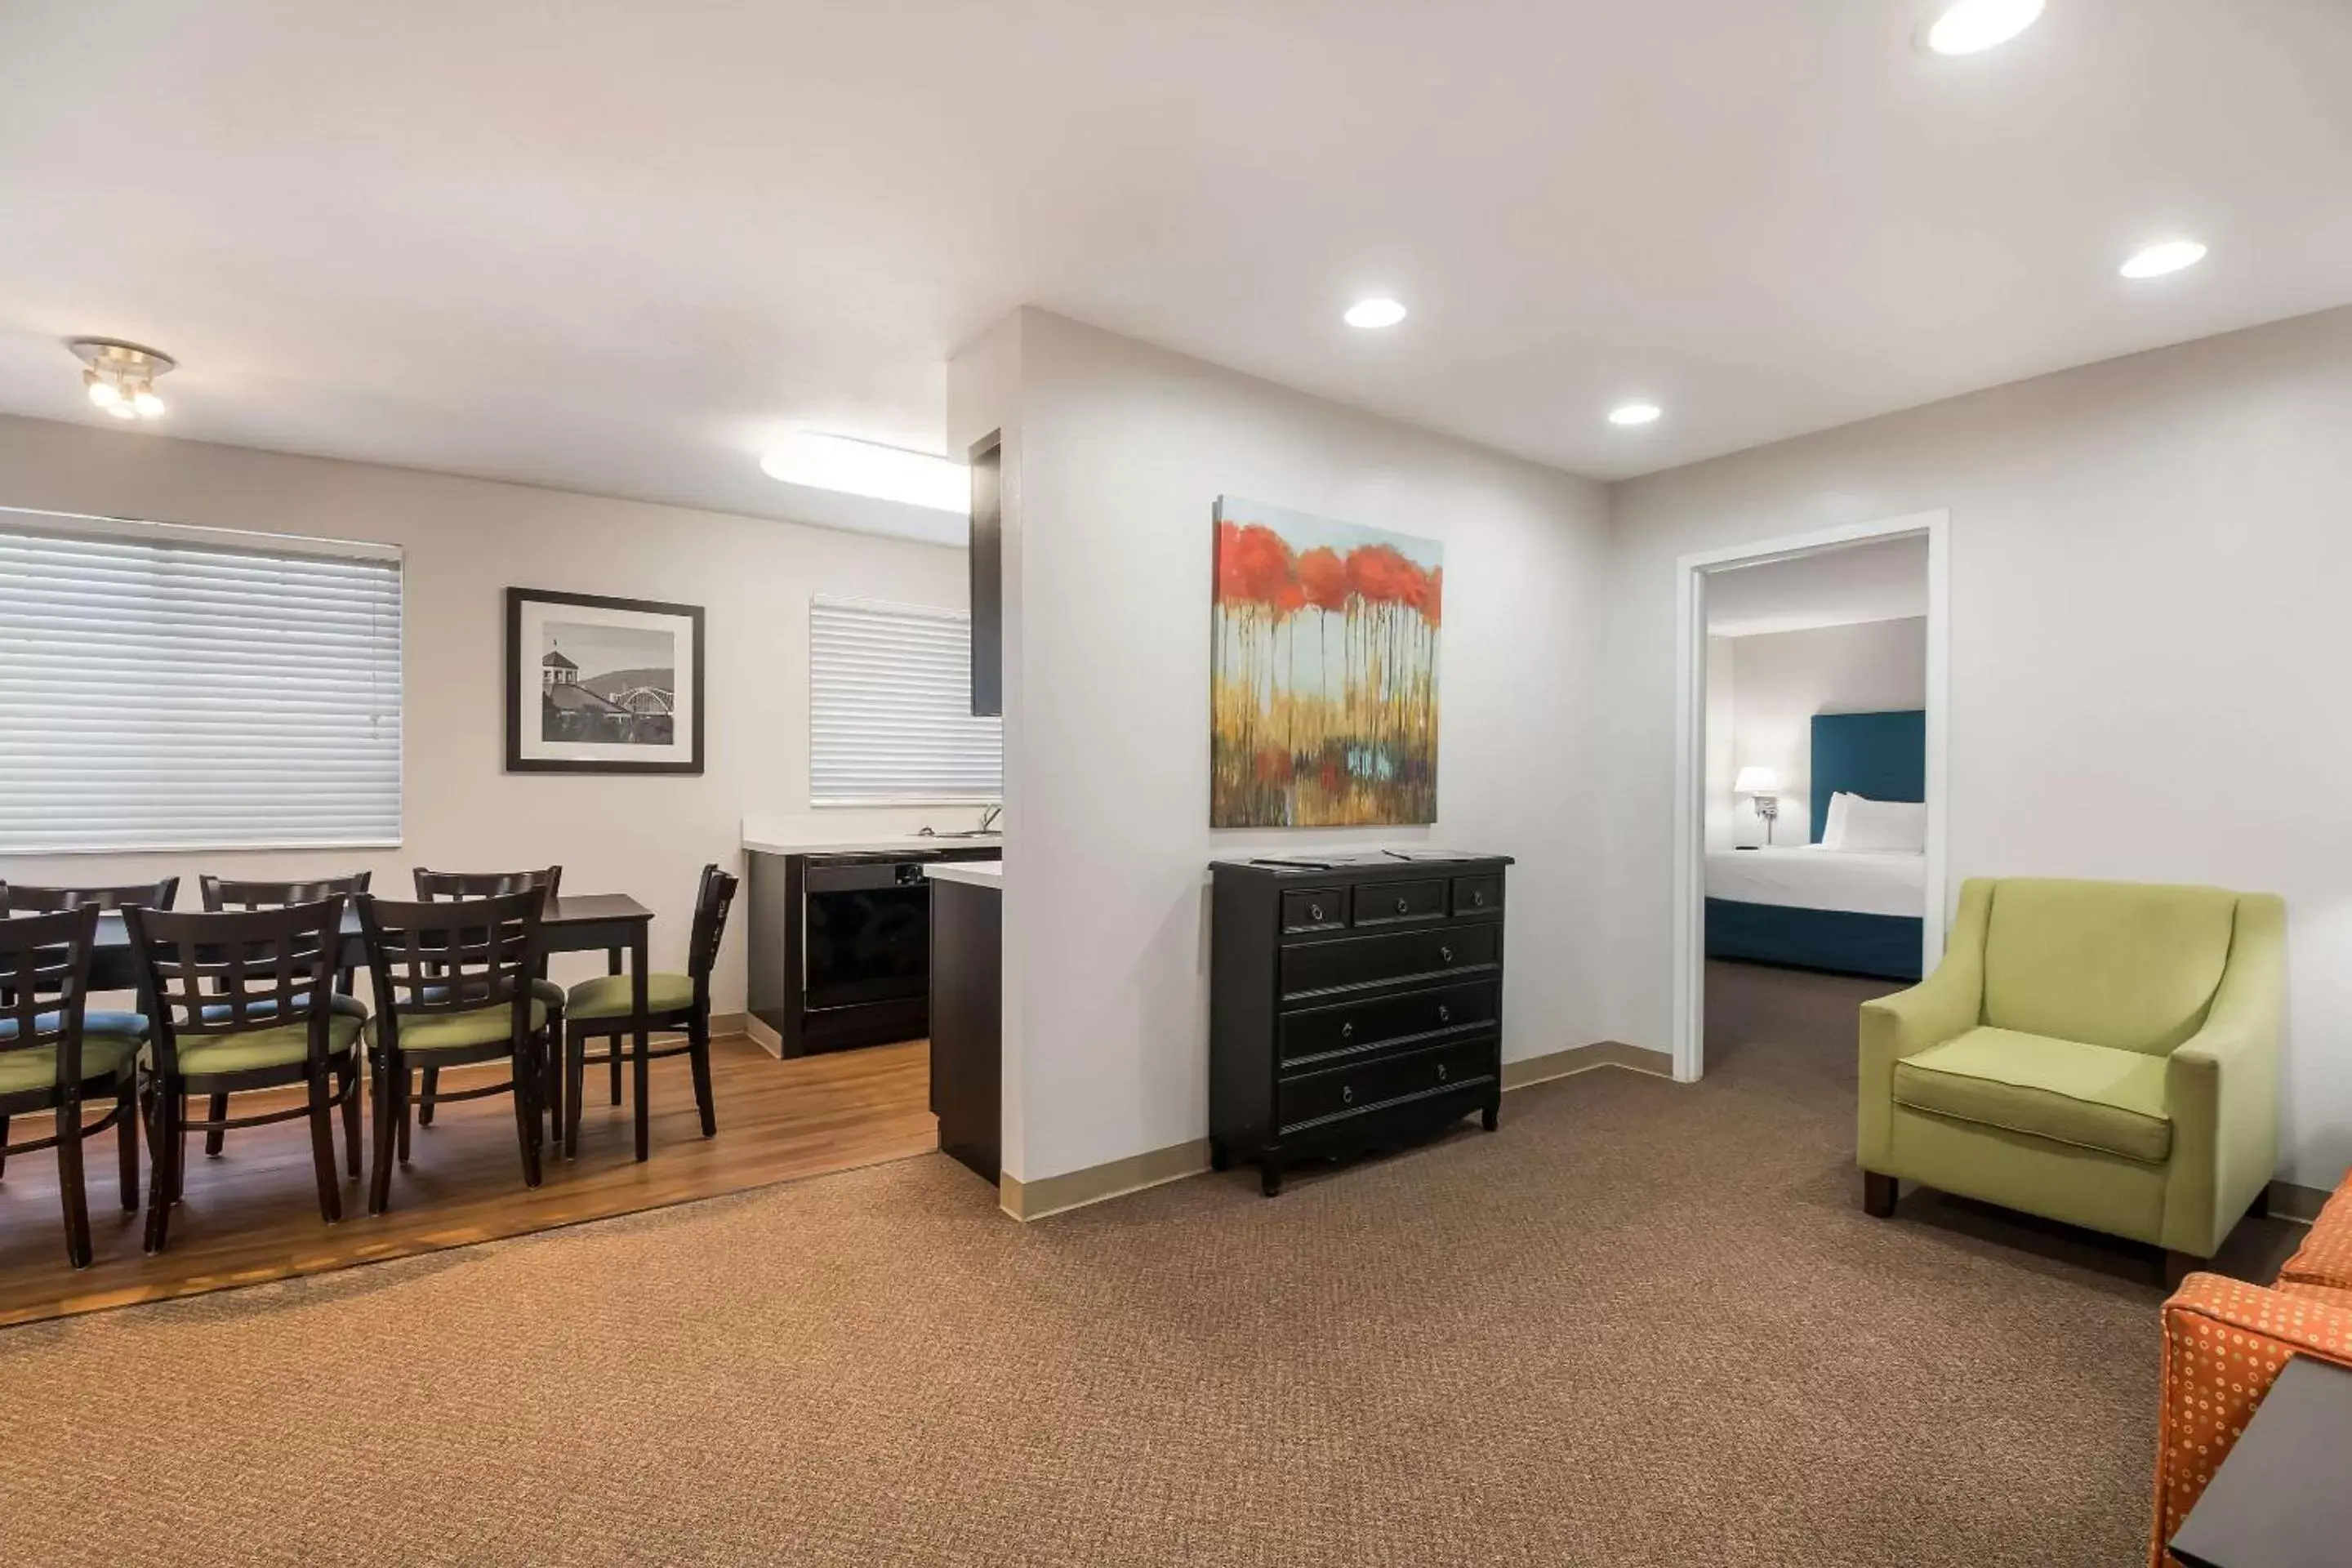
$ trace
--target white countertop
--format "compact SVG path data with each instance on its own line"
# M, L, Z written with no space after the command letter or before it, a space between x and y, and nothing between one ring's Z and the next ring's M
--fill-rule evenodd
M1003 884L1003 863L1000 860L927 864L923 868L926 878L950 880L1001 890Z
M1001 848L1002 835L962 837L901 835L836 840L813 838L761 837L747 829L742 847L752 852L782 855L820 853L885 852L919 849L970 848Z

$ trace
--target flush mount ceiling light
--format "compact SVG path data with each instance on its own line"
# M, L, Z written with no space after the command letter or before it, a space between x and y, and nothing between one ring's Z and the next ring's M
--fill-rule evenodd
M2045 0L1958 0L1944 7L1927 29L1923 40L1929 50L1948 57L1977 54L2010 41L2032 26L2042 14Z
M158 417L166 412L166 405L153 390L153 381L176 367L174 359L160 352L136 344L111 340L87 338L71 340L67 346L84 363L83 383L91 404L123 420Z
M761 458L761 470L779 481L966 515L970 509L970 468L941 457L847 437L803 431L793 433Z
M1358 329L1375 330L1393 326L1404 320L1408 312L1399 300L1383 297L1374 297L1359 300L1348 309L1343 318L1348 324Z
M2146 246L2126 259L2118 269L2122 277L2136 279L2157 278L2182 270L2198 263L2207 255L2207 247L2200 242L2189 239L2173 239Z
M1620 405L1611 410L1607 416L1610 423L1621 426L1634 426L1652 424L1661 417L1663 409L1652 402L1636 400Z

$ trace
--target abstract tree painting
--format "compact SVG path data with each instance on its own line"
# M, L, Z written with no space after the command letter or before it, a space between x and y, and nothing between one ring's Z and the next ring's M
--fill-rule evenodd
M1228 497L1217 505L1213 678L1212 826L1240 827L1432 824L1435 819L1443 545Z

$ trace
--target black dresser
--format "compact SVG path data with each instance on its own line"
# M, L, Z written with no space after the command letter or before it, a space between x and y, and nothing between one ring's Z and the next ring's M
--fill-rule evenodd
M1258 1163L1266 1195L1278 1194L1285 1168L1305 1160L1363 1152L1428 1134L1475 1110L1492 1131L1499 1113L1506 857L1413 851L1412 859L1375 854L1277 857L1213 864L1211 1075L1212 1159L1219 1170L1236 1158Z

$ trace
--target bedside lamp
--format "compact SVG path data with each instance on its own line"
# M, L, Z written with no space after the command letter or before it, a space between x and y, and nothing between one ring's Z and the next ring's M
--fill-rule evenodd
M1757 815L1765 824L1768 847L1771 840L1772 823L1777 816L1777 796L1780 786L1777 772L1770 767L1751 765L1740 769L1734 784L1734 794L1752 795Z

